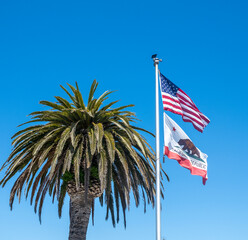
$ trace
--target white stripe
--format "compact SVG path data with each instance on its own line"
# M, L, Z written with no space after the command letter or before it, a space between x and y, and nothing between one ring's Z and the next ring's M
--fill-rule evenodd
M181 96L178 96L179 101L186 104L187 105L192 108L196 110L197 110L196 106L190 102L189 102L186 100L181 98Z
M204 125L207 126L208 122L207 122L201 117L203 116L210 121L208 118L197 109L196 110L194 105L192 108L192 104L189 103L184 101L185 100L181 100L180 96L179 98L181 102L181 105L184 106L186 107L184 108L188 107L183 103L186 103L190 109L187 108L189 110L191 110L197 113L200 117L202 121L203 123L204 121Z
M210 122L206 122L201 116L202 121L206 127L209 123Z
M200 112L201 113L199 113L202 118L202 119L205 123L206 122L206 126L207 125L210 121L205 115ZM204 116L209 122L207 122L203 119Z
M163 98L162 96L162 100L167 102L171 102L170 103L181 108L181 105L178 103L172 100L166 99L168 98Z
M198 114L200 113L195 110L182 103L181 104L182 108L186 109L192 112L193 113L197 114L199 117L199 119L201 119L200 115Z
M194 110L195 109L190 108L184 104L181 103L182 109L186 109L198 115L199 117L199 121L201 121L206 127L208 123L203 119L202 118L200 114L201 113Z
M210 120L202 113L201 113L191 99L180 91L178 91L178 95L179 95L178 97L180 101L182 101L190 107L191 107L195 110L199 112L198 113L201 117L203 122L204 122L205 126L210 122ZM206 122L202 117L205 117L209 122ZM180 96L180 95L184 97L185 98L187 99L182 99ZM189 101L186 101L187 100Z
M190 120L195 121L193 120L194 119L197 120L199 122L201 122L201 124L204 126L206 125L203 123L202 124L201 119L196 118L195 116L190 114L186 112L183 112L184 116L189 116L187 117L193 118L193 119ZM195 122L198 124L200 124L200 123Z
M182 96L187 99L190 103L194 104L192 100L186 95L179 90L178 89L177 94Z
M179 102L178 98L171 95L167 93L162 92L163 97L164 96L167 96L173 99L178 102Z
M191 108L190 108L184 104L181 104L181 105L176 103L171 100L167 99L163 99L164 102L165 100L165 104L163 101L163 105L167 107L167 108L174 109L172 110L177 111L183 113L183 114L192 118L199 122L201 122L203 126L207 126L206 125L200 116L198 112L197 112ZM197 117L189 113L183 111L183 107L184 108L191 112L192 112L199 116ZM182 110L182 111L179 109L175 108L172 106L166 104L166 102L169 102L170 103L181 108ZM193 119L192 121L194 121ZM197 124L199 124L198 122Z
M183 119L187 119L193 123L191 124L198 126L198 128L202 129L203 131L204 127L201 126L189 118L185 116L183 116Z
M183 114L182 110L174 108L171 106L164 104L162 105L165 107L171 109L177 112L179 112Z
M183 91L181 90L177 92L177 93L187 99L188 99L188 102L197 108L193 101L186 95L180 91ZM205 115L201 113L202 115L210 121ZM185 102L183 99L182 100Z

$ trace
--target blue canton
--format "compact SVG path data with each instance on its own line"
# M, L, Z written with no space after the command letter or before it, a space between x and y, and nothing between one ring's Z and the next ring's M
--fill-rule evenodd
M161 82L161 86L162 92L167 93L175 97L176 97L176 94L179 88L168 79L160 73Z

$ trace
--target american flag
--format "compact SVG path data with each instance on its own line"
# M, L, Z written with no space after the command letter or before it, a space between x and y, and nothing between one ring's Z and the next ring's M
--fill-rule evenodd
M210 121L206 116L201 113L187 94L174 84L168 79L160 73L161 88L162 98L164 110L167 110L177 114L181 115L183 119L183 121L187 122L191 122L193 124L194 128L201 132L203 132L203 130L207 125Z

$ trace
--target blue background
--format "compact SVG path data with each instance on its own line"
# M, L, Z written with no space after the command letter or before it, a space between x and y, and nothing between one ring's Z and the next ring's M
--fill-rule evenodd
M190 123L183 122L180 116L169 114L185 131L200 150L208 154L209 176L206 186L202 185L201 177L190 175L189 171L179 166L177 162L166 158L163 167L170 177L171 183L165 182L165 198L162 202L162 236L167 240L179 240L183 239L198 240L246 240L248 235L247 150L248 117L247 78L248 32L247 1L237 0L219 0L199 1L195 0L155 1L98 1L13 1L1 0L0 5L0 50L1 112L0 165L6 160L11 151L11 137L17 130L16 126L28 120L27 116L30 112L45 108L38 104L40 100L54 100L53 96L66 96L59 85L73 84L77 81L86 99L92 80L97 79L99 86L96 97L106 90L119 90L111 96L111 100L121 100L119 105L135 104L134 110L141 121L138 125L155 133L155 95L154 68L150 56L156 52L163 60L159 67L162 73L182 89L193 99L197 106L211 121L202 134L196 131ZM44 205L41 225L28 200L22 199L21 203L15 202L13 212L8 207L9 192L14 181L10 181L4 189L0 189L0 240L19 240L67 239L69 226L69 198L65 201L62 219L57 217L57 205L51 203L51 198L47 196ZM145 215L142 206L136 209L133 201L127 216L127 228L124 230L123 219L114 230L110 220L105 222L105 209L96 204L95 227L90 222L88 230L88 240L99 239L144 239L155 239L155 211L150 205ZM162 144L162 106L160 106L161 138ZM154 139L147 136L150 143L154 146ZM5 174L1 171L0 178Z

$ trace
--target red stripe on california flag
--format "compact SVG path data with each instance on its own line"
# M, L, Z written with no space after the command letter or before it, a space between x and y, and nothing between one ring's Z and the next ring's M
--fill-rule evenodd
M164 148L164 155L167 155L168 158L176 160L182 167L189 169L192 175L198 175L202 177L203 179L203 184L205 185L207 179L207 171L199 168L194 167L189 160L182 157L176 153L173 152L169 150L169 149L166 145Z

